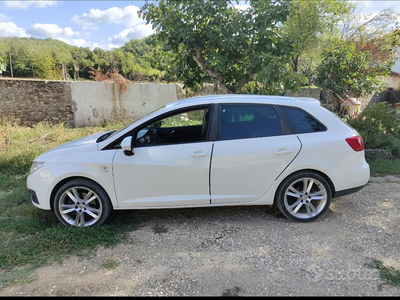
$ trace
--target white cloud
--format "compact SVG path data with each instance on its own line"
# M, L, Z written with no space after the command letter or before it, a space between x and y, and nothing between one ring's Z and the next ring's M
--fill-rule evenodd
M99 26L112 23L119 24L123 24L129 27L135 26L144 22L141 18L138 17L137 13L140 9L138 7L131 5L124 8L113 7L105 10L95 9L90 9L89 13L83 13L81 16L76 15L70 19L75 23L82 25L84 30L97 30Z
M0 14L0 22L5 22L10 21L10 18L1 13Z
M127 42L132 39L140 39L144 37L152 34L153 32L152 26L149 24L141 24L134 27L130 28L124 30L118 34L113 36L111 39L112 43L119 44L123 44Z
M39 24L37 23L33 25L27 30L27 34L28 33L35 36L46 38L50 37L51 38L56 38L58 39L67 38L71 37L75 35L79 35L79 32L74 32L70 27L62 28L55 24Z
M21 1L13 0L11 1L2 1L0 5L1 8L8 9L25 9L29 7L35 7L40 8L57 5L61 2L59 1L31 1L25 0Z
M30 37L30 35L26 33L25 29L21 28L18 28L17 25L12 22L0 22L0 36L3 37Z
M72 39L71 42L68 43L73 46L83 47L87 47L91 48L91 43L86 41L87 40L81 39Z

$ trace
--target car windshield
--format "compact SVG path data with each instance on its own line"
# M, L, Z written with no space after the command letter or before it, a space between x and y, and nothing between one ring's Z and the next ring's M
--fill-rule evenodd
M121 128L117 130L106 133L97 140L97 142L100 142L108 139L116 135L124 130L131 125L145 117L146 117L164 108L166 106L160 107L162 108L157 109L149 114L142 117L138 119L133 122L127 124Z

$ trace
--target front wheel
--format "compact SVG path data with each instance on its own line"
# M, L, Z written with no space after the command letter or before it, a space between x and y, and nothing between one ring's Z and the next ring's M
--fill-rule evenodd
M74 179L64 184L58 191L54 199L54 208L57 218L67 227L73 226L80 227L99 226L106 220L112 209L110 200L107 194L101 186L87 179Z
M292 220L302 222L309 222L315 220L324 214L329 207L331 202L332 194L331 188L325 178L314 172L299 172L291 175L285 179L278 189L276 197L276 203L280 211L287 217Z

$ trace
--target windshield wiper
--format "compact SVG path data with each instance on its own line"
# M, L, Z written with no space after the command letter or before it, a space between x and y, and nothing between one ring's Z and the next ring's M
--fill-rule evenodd
M108 132L99 137L96 141L96 143L98 143L107 139L110 135L116 131L117 130L113 130L113 131Z

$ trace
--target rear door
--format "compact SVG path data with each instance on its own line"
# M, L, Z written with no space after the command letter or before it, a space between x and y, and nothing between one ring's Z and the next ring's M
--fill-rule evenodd
M299 152L301 148L301 143L295 134L290 134L288 129L273 106L257 104L227 104L220 106L219 115L218 139L214 145L210 176L211 196L211 202L215 204L248 202L259 199L269 188L282 171L286 168Z

